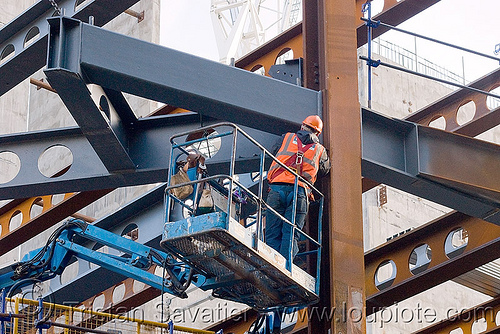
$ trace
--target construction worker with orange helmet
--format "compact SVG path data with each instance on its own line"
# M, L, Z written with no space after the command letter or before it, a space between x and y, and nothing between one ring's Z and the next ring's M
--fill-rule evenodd
M320 117L316 115L312 115L305 118L299 131L295 133L285 133L279 142L273 147L272 152L278 160L312 184L320 177L327 175L331 166L326 150L319 142L318 135L322 132L323 123ZM293 204L295 193L295 176L277 163L273 161L268 172L267 177L269 184L269 192L267 198L267 204L290 222L292 222ZM298 244L299 234L294 232L292 246L290 250L290 241L292 237L292 227L275 214L268 210L266 217L265 240L268 245L282 254L288 261L292 261L298 251ZM306 183L299 181L298 183L295 220L295 224L299 230L303 228L309 205L309 199L311 195L311 190ZM281 315L283 310L274 310L272 333L281 333Z
M320 117L316 115L312 115L305 118L299 131L283 135L279 143L274 147L273 152L277 159L312 184L316 181L317 177L322 177L328 174L331 166L326 149L319 142L318 135L322 132L323 123ZM294 188L295 176L273 161L267 175L270 188L267 199L267 204L288 220L292 222L292 210L294 195ZM278 251L290 262L298 252L297 241L299 237L298 233L294 233L293 250L290 250L291 226L274 214L268 213L266 217L266 223L265 238L268 245ZM298 181L299 187L297 195L295 223L298 228L302 229L305 221L311 196L311 191L305 182Z

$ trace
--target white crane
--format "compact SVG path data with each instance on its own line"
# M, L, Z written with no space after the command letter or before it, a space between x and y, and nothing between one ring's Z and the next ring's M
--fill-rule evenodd
M239 58L263 44L267 41L302 20L302 4L301 0L211 0L211 16L221 61L229 65L233 59Z

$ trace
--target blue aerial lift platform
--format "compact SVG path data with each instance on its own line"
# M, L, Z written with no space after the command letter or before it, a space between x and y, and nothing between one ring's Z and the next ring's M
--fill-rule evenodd
M186 290L192 282L203 290L212 290L215 297L243 303L263 313L266 318L265 326L253 329L265 334L272 320L272 315L264 313L289 308L296 310L315 303L319 300L319 274L321 251L321 233L314 239L293 226L294 222L281 217L296 233L300 234L304 249L296 256L301 259L301 267L293 262L289 253L288 259L264 243L265 216L272 212L277 215L264 201L265 169L275 159L267 150L234 124L221 123L172 137L172 153L167 187L165 191L165 222L161 245L166 252L147 246L76 219L70 219L56 229L42 248L29 252L20 262L0 270L0 288L12 294L27 286L50 279L61 274L71 262L73 257L80 258L115 272L135 279L160 290L182 298L187 298ZM174 185L170 184L180 159L194 151L205 156L208 161L227 141L232 147L228 173L210 176L197 174L194 180ZM246 175L235 175L236 154L239 140L247 141L244 146L247 152L239 152L239 158L244 154L254 161L257 153L261 162L255 166L241 158L238 163L248 165ZM200 213L198 206L202 190L209 188L213 206L206 212ZM321 231L323 196L311 185L319 204L316 214L318 221L318 231ZM191 185L193 193L182 198L176 197L172 189ZM109 252L88 248L89 242L110 247ZM154 265L164 268L163 277L147 271ZM255 152L248 152L248 141L256 148ZM297 192L299 176L292 171L297 177L295 184ZM184 139L180 145L174 141L178 138ZM42 318L39 329L45 328Z
M302 268L292 262L290 253L288 259L267 245L264 240L265 216L272 213L280 215L267 205L264 199L265 187L265 170L275 158L261 145L234 124L222 123L216 125L177 135L171 138L172 146L169 181L165 194L165 223L161 245L169 253L188 263L206 278L203 289L212 288L214 296L243 303L261 311L294 307L300 308L316 303L319 299L319 272L321 252L321 233L315 239L292 226L294 222L281 217L305 241L306 250L298 254L298 258L309 264L309 268ZM172 177L176 172L176 166L179 159L194 150L202 154L208 159L215 154L221 145L232 145L231 155L228 159L229 170L225 173L200 178L184 183L176 185L171 184ZM234 174L236 157L243 157L260 157L260 163L255 166L248 166L251 180L245 185L243 178ZM200 190L208 185L214 203L213 212L200 215L196 214L196 203L200 195ZM193 185L193 194L184 199L177 198L171 189ZM319 205L317 227L321 231L323 195L311 185ZM255 151L242 153L238 151L239 140L253 143ZM295 191L298 189L297 182L300 178L294 171L290 170L296 176ZM250 211L246 207L251 205Z

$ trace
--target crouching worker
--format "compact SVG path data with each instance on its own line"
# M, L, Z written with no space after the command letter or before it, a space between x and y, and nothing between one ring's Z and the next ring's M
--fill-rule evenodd
M190 151L187 156L186 161L181 161L176 174L172 175L171 180L171 185L176 185L192 181L195 181L205 176L206 174L205 157L202 155L193 151ZM188 185L184 186L178 187L171 189L171 193L179 199L182 200L192 197L193 192L197 193L196 192L197 185Z

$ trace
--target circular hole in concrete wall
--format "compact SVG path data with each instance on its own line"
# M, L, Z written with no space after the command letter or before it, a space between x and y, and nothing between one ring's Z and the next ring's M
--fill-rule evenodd
M39 38L40 34L39 28L35 26L31 28L26 35L25 38L23 46L25 48L30 45Z
M18 174L20 170L21 166L21 162L18 156L14 152L8 151L0 152L0 184L3 184L9 182L15 178Z
M446 121L444 117L442 116L441 116L437 118L432 120L429 124L429 127L431 127L444 130L446 127Z
M462 125L467 123L473 119L475 115L476 111L476 106L474 102L470 101L460 106L458 110L457 109L456 120L457 124Z
M450 259L459 255L464 252L468 243L468 231L462 228L458 228L450 232L447 236L445 242L445 253Z
M374 278L377 289L382 290L392 285L396 277L397 272L397 268L393 260L386 260L380 264L377 268L375 272L375 276Z
M125 295L125 285L122 283L114 288L113 291L112 299L113 303L117 303L121 301Z
M23 215L21 211L18 210L14 212L9 221L9 231L12 231L16 229L21 226L23 219Z
M40 156L38 160L38 168L41 173L45 176L49 178L61 176L67 172L71 166L73 162L73 155L70 149L63 145L55 145L46 149Z
M423 244L413 249L409 259L409 268L411 273L415 275L427 269L431 261L432 255L432 251L428 244Z
M33 203L30 209L30 219L32 219L39 215L43 212L43 199L41 198L37 198Z
M488 110L492 110L497 108L500 107L500 99L495 97L489 96L487 96L486 102ZM500 96L500 87L496 87L489 92L491 93Z
M14 45L10 44L4 48L0 54L0 64L2 64L6 62L15 55L15 49Z

